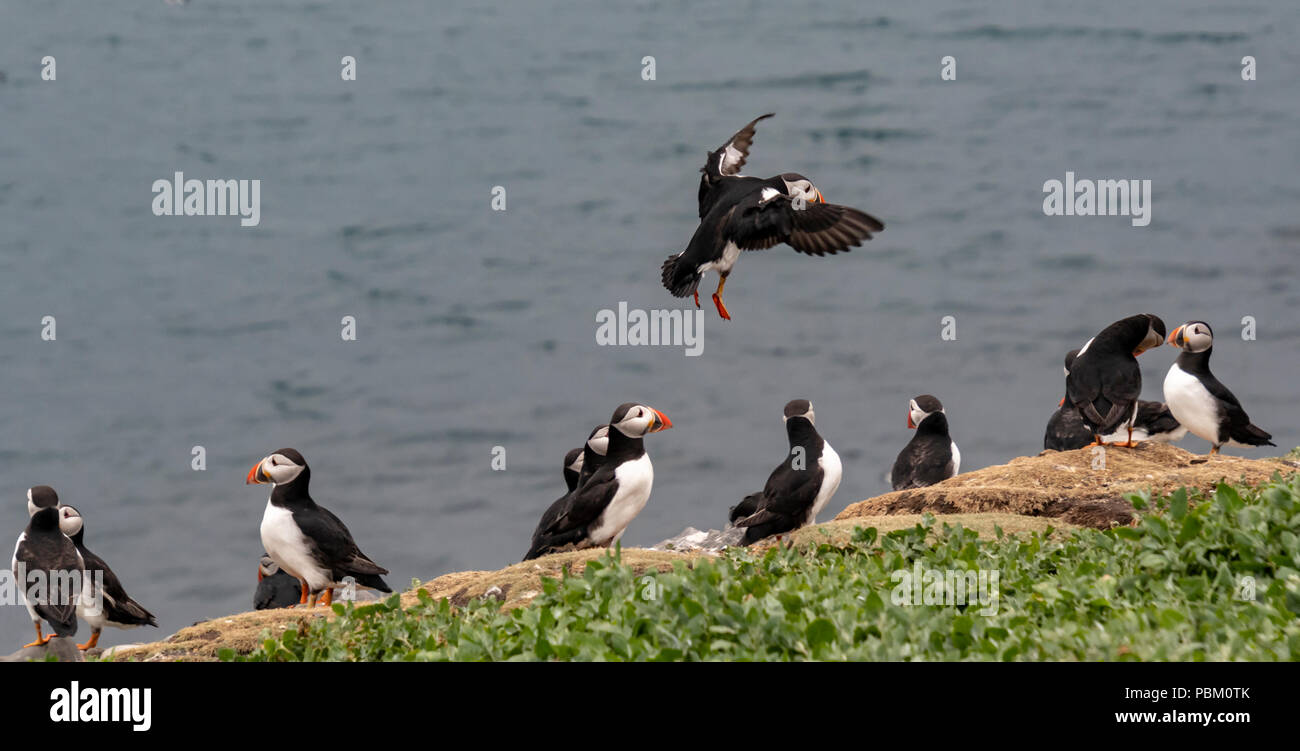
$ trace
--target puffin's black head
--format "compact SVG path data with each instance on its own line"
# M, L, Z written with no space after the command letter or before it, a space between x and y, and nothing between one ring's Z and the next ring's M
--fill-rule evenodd
M1064 372L1067 377L1071 368L1076 358L1078 357L1080 350L1074 349L1067 353L1064 362Z
M76 539L83 531L84 520L78 510L74 507L67 505L63 505L58 508L59 514L59 526L63 533L70 538Z
M57 494L52 487L44 485L30 487L27 493L27 501L29 517L35 514L38 510L46 508L56 508L59 504L59 499Z
M305 480L309 477L309 469L303 457L296 449L284 448L272 453L253 466L247 475L246 484L259 484L272 483L276 485L286 485L301 478Z
M589 448L596 454L601 456L605 456L608 448L609 432L609 424L604 424L593 429L586 443Z
M916 397L909 402L908 427L914 429L929 415L938 412L944 412L944 408L937 398L929 394Z
M279 570L278 564L268 555L262 555L259 561L258 582L264 578L274 576Z
M662 431L672 427L671 421L661 412L645 405L634 403L626 403L619 406L613 413L609 425L624 435L631 438L639 438L649 433Z
M572 472L577 473L581 471L584 448L575 448L566 453L564 460L564 468L566 472Z
M1187 352L1194 353L1204 352L1213 346L1213 335L1212 330L1208 323L1201 321L1190 321L1174 329L1168 338L1169 343Z
M802 199L807 203L825 203L824 197L809 179L797 173L783 173L780 177L786 188L785 193L792 199Z
M1147 325L1145 334L1133 353L1136 356L1149 349L1159 346L1165 342L1166 328L1162 320L1153 314L1141 314L1140 318L1145 318Z
M805 418L811 423L815 424L815 414L810 401L805 399L797 399L789 402L784 406L783 420L787 421L792 418L799 417Z

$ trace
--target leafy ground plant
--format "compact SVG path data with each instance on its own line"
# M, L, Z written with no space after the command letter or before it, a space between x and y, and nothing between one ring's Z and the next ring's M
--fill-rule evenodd
M1276 478L1258 489L1221 484L1209 497L1180 490L1162 498L1130 497L1142 514L1136 526L1017 537L1001 534L985 540L963 527L926 523L880 536L874 528L856 530L850 544L731 551L718 558L678 562L669 572L639 571L623 563L618 550L589 563L581 575L544 580L543 592L527 606L502 613L495 600L473 601L459 608L423 593L414 606L402 609L399 597L364 606L334 604L337 617L290 630L246 656L223 651L222 659L255 661L638 660L1295 660L1300 656L1300 477ZM960 580L970 584L963 594L953 588Z

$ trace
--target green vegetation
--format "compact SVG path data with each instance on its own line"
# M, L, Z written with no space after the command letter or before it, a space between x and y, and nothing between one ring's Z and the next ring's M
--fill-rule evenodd
M879 536L875 529L857 529L848 544L732 551L719 558L677 563L671 572L640 572L622 563L618 550L588 565L581 576L549 579L531 605L503 613L491 598L455 608L424 593L415 605L403 611L397 598L361 607L334 605L338 617L289 630L246 657L223 651L223 660L284 661L327 660L1300 660L1300 476L1275 479L1258 490L1221 485L1208 498L1182 490L1158 499L1130 497L1143 514L1138 526L1017 537L1001 534L983 540L968 529L925 523ZM998 573L996 614L986 615L985 603L924 605L898 594L899 571Z

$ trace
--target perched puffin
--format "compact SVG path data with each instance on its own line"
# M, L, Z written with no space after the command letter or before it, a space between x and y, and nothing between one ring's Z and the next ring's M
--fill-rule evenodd
M920 395L909 401L908 426L917 432L898 455L890 474L890 480L894 491L930 486L953 476L959 472L961 455L956 443L951 439L945 410L939 400L931 395Z
M773 115L769 113L753 120L707 157L698 193L700 224L686 249L663 262L661 278L664 285L676 298L692 295L699 308L698 286L705 272L716 271L720 278L713 300L720 316L730 321L730 315L721 297L725 283L742 250L764 250L784 242L799 252L819 256L848 250L885 228L879 220L857 209L828 203L808 178L793 172L765 179L740 175L754 137L756 123Z
M1209 325L1202 321L1190 321L1171 332L1168 342L1183 350L1167 373L1163 386L1164 397L1172 413L1191 433L1212 443L1211 455L1216 454L1223 445L1240 446L1273 446L1271 435L1253 424L1238 400L1210 371L1209 364L1213 343L1213 334Z
M572 449L565 455L563 472L568 492L572 492L577 487L581 472L585 447Z
M348 529L333 513L315 503L309 493L310 469L301 454L296 449L286 448L272 453L253 466L247 475L246 484L272 483L273 487L261 525L261 537L265 550L279 567L299 580L301 587L299 604L314 606L323 591L322 605L332 603L333 587L344 585L343 578L351 576L359 587L392 592L380 575L390 573L361 552Z
M92 628L91 637L87 642L77 646L84 651L95 647L104 625L122 629L130 629L145 625L158 627L154 616L126 593L118 578L104 560L84 546L84 519L75 507L63 505L59 507L61 531L72 540L84 563L85 577L81 597L77 604L76 613ZM96 585L102 582L102 588Z
M653 482L653 467L643 444L643 436L673 427L671 421L662 413L648 406L635 403L624 403L615 410L609 424L606 455L598 468L572 492L552 504L543 515L532 537L531 545L523 560L565 550L610 546L619 539L632 519L642 510L650 495Z
M1097 445L1107 445L1107 435L1123 429L1126 441L1115 445L1133 448L1133 427L1142 385L1141 369L1135 358L1146 350L1164 344L1165 328L1163 321L1153 314L1138 314L1113 323L1086 343L1069 368L1066 379L1066 400L1078 410Z
M28 489L27 498L30 522L18 538L11 563L14 580L19 586L36 631L36 639L23 648L45 645L53 636L70 637L77 633L77 611L85 564L75 544L61 531L58 495L50 486L40 485ZM51 636L43 635L41 620L46 621L54 632Z
M255 610L291 607L300 602L300 584L298 580L281 569L269 555L263 555L259 560L258 583L254 598Z
M769 536L789 532L815 522L815 517L835 493L842 478L842 465L838 453L816 432L814 409L808 400L798 399L785 404L783 416L790 447L789 454L770 474L763 491L748 496L730 510L729 519L735 526L745 528L743 544L747 545Z
M1049 420L1044 436L1044 449L1067 451L1085 447L1091 444L1095 437L1075 407L1063 397L1057 409ZM1139 441L1173 442L1181 439L1188 432L1174 417L1166 405L1161 402L1139 400L1133 427L1133 439ZM1122 428L1102 439L1108 442L1118 442L1125 438L1126 428ZM1065 358L1065 376L1069 376L1069 368L1080 350L1072 350Z

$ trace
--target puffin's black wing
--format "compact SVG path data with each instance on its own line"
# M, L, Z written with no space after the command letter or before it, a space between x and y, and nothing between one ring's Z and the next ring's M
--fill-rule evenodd
M1130 355L1126 361L1122 359L1109 363L1097 363L1108 368L1106 378L1102 378L1099 368L1091 361L1082 363L1077 359L1067 378L1067 397L1097 434L1107 434L1112 432L1127 421L1132 414L1141 391L1141 372L1135 358Z
M578 542L585 536L587 526L598 518L618 490L614 471L605 464L575 491L558 500L547 510L533 536L532 544L524 561L570 544Z
M1066 451L1086 447L1093 439L1093 435L1074 406L1067 401L1054 412L1046 427L1044 441L1044 449Z
M380 575L390 573L386 569L375 563L361 552L345 524L325 507L316 506L317 513L294 513L294 520L312 545L319 560L331 567L335 575L342 574L358 578L363 575L375 574Z
M79 585L83 564L81 557L72 541L65 536L39 535L30 534L16 547L14 555L16 579L26 594L29 582L17 576L17 564L23 564L28 574L36 571L47 572L46 584L39 597L31 598L32 609L48 622L58 636L71 636L77 632L76 606L79 593L72 589Z
M127 625L145 625L158 626L155 617L141 605L130 597L121 584L119 579L102 558L82 546L80 550L85 566L85 570L93 576L97 572L102 572L102 592L107 620L113 623Z
M797 209L791 199L783 194L770 195L770 191L757 191L733 208L724 232L743 250L764 250L784 241L799 252L819 256L845 251L857 246L885 227L879 220L857 209L836 204L812 203ZM764 200L763 193L768 193L770 197Z
M1221 434L1225 433L1228 438L1247 445L1275 445L1271 440L1271 435L1254 425L1234 394L1213 375L1207 371L1197 376L1209 393L1220 403L1223 414L1221 421Z
M774 113L768 113L756 118L734 134L731 138L718 149L709 154L705 166L701 169L707 182L714 183L722 177L738 174L746 162L755 134L757 123L774 115Z

